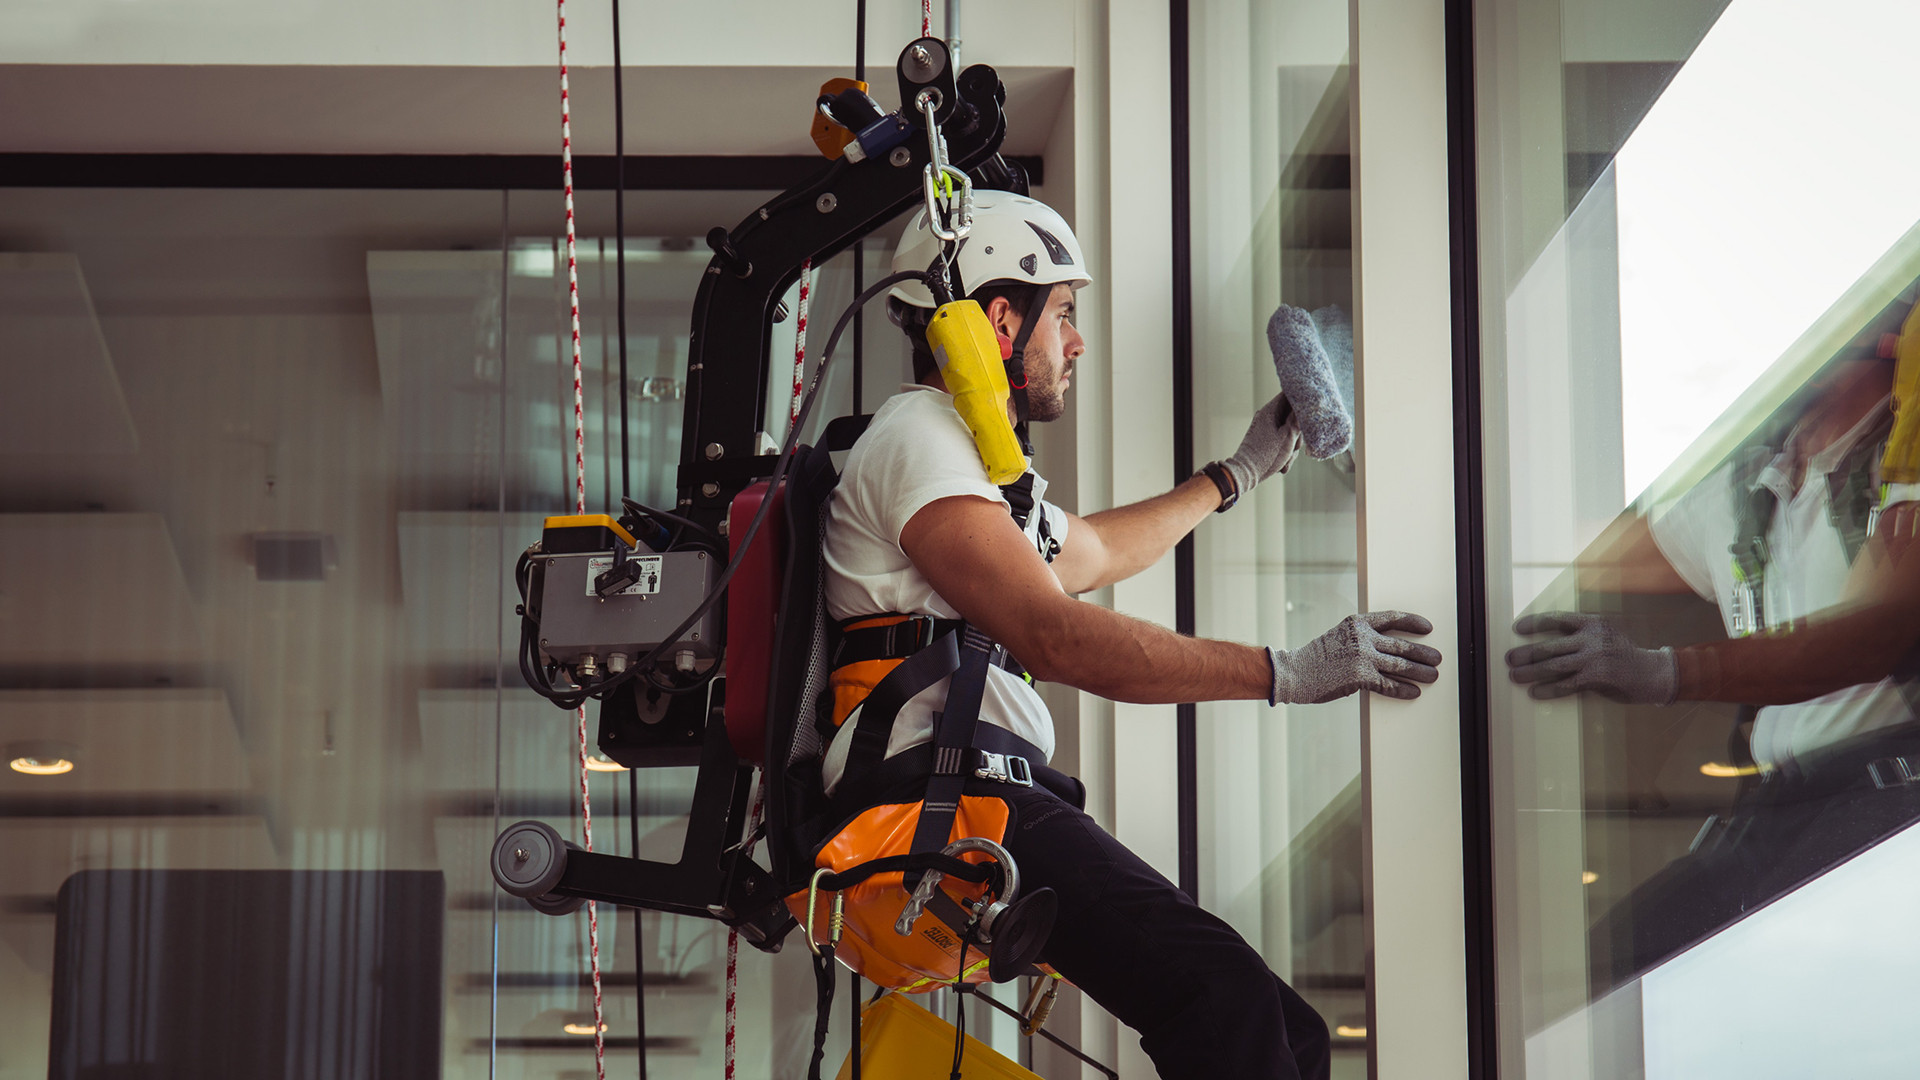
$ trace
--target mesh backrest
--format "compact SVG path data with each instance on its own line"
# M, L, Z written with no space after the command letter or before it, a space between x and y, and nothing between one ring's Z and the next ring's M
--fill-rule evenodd
M817 761L823 758L825 746L819 725L819 707L826 689L829 676L829 640L825 593L825 571L823 555L827 518L826 513L818 513L816 517L815 542L812 554L815 561L812 630L788 758L789 767L808 760Z

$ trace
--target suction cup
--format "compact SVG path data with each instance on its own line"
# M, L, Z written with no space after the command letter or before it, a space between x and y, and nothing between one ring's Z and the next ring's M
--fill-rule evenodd
M994 983L1006 982L1026 974L1045 946L1057 917L1058 901L1052 889L1042 888L1021 897L996 916L990 929L992 941L988 948L989 958L988 974Z

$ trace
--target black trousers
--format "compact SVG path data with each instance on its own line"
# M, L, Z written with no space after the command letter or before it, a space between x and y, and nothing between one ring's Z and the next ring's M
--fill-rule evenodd
M1014 808L1004 843L1017 862L1024 890L1046 887L1058 894L1059 918L1041 958L1141 1036L1141 1045L1164 1080L1323 1080L1330 1075L1329 1035L1323 1018L1268 968L1262 957L1222 920L1203 909L1068 800L1085 789L1056 771L1036 769L1040 782L1030 789L982 784L969 792L1004 797Z
M1716 816L1702 832L1695 849L1654 873L1595 921L1590 930L1593 992L1597 995L1639 977L1649 969L1920 821L1920 782L1897 782L1890 761L1897 757L1920 762L1920 730L1908 727L1861 738L1831 750L1802 768L1749 785L1727 815ZM1870 765L1881 763L1881 783L1876 783Z

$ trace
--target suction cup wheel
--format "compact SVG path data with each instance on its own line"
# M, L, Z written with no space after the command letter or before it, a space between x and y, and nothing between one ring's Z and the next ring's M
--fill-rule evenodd
M499 835L492 850L491 871L498 885L509 894L530 900L550 893L563 877L569 844L549 825L536 821L521 821L510 826Z
M993 921L993 942L989 946L988 977L995 983L1007 982L1027 973L1044 948L1056 920L1058 905L1057 895L1050 888L1041 888L1021 897Z
M550 893L539 896L526 898L526 902L536 911L550 916L564 916L574 914L588 902L584 897Z

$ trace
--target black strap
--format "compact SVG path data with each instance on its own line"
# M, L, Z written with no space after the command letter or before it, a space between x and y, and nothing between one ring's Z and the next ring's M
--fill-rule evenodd
M862 704L846 762L846 775L858 776L877 767L884 761L895 717L908 700L961 668L961 658L957 633L947 633L903 662L878 683Z
M946 845L970 767L975 733L988 670L991 666L995 643L970 626L962 637L958 670L952 676L944 712L934 713L934 736L935 758L910 852L938 852ZM906 885L911 889L922 875L910 873Z
M932 770L936 749L931 743L922 743L889 757L877 767L858 774L849 769L837 786L831 800L835 822L846 822L866 808L886 803L909 802L920 797ZM1084 807L1084 793L1073 796L1041 778L1049 776L1065 777L1046 766L1047 758L1038 748L1003 728L990 724L977 724L974 733L974 750L1022 757L1028 762L1036 781L1072 803L1077 796Z
M973 883L986 882L994 873L997 867L991 863L973 863L935 851L888 856L855 865L847 870L821 878L817 886L821 892L840 892L859 884L878 874L898 872L919 874L931 870L956 879Z
M908 658L943 635L960 631L964 626L964 620L942 619L927 615L897 616L882 615L843 620L832 664L836 668L864 661ZM901 620L888 625L844 629L848 624L885 617L897 617Z
M1023 322L1012 343L1010 355L1005 363L1012 398L1016 414L1015 432L1024 453L1030 457L1033 451L1029 433L1030 403L1028 393L1028 381L1025 365L1025 351L1034 330L1043 316L1051 295L1051 284L1037 288Z

